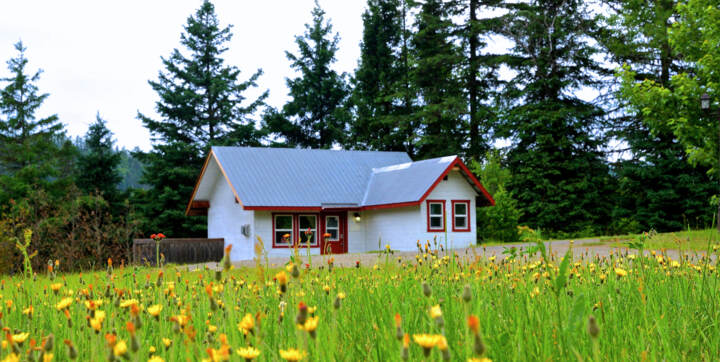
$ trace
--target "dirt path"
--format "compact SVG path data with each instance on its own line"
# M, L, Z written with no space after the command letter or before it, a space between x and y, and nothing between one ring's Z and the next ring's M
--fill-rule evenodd
M574 241L573 248L576 259L581 254L585 254L585 258L597 256L607 256L611 253L625 252L626 248L619 248L614 246L609 242L602 242L599 238ZM377 253L354 253L333 255L335 266L348 267L354 267L358 260L362 266L368 266L385 261L385 255ZM504 245L484 246L470 248L456 249L458 255L472 258L476 255L488 257L496 256L497 261L506 257L503 253L506 247L527 248L530 244L517 243ZM545 243L548 250L559 256L564 255L570 246L570 240L560 240ZM417 254L415 250L408 252L394 252L389 258L394 261L399 257L405 260L413 260ZM270 266L280 266L287 262L289 258L269 258ZM234 261L235 267L254 267L254 261ZM327 256L313 255L312 259L314 265L327 261ZM666 250L667 255L674 259L679 259L679 250ZM686 254L697 260L700 254L690 250ZM307 263L306 256L301 253L302 263ZM216 263L208 263L208 267L216 267ZM194 267L205 265L201 264Z

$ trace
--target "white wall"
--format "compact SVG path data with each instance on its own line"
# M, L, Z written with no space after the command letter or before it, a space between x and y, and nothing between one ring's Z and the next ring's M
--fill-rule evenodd
M225 246L232 244L231 256L232 260L244 260L251 259L253 254L253 244L252 229L254 213L250 210L244 210L241 205L235 202L235 197L224 176L216 177L216 181L210 196L210 206L208 210L208 238L225 238ZM251 236L247 237L241 233L241 226L245 224L251 225Z
M387 244L394 250L407 251L415 250L417 239L421 237L421 228L425 228L425 224L422 218L419 205L407 207L369 210L364 212L364 216L363 220L367 220L365 251L378 250L378 240L381 239L381 249Z
M447 237L447 245L452 248L462 248L477 244L476 221L476 204L475 200L477 193L459 171L451 171L448 175L448 180L440 181L434 190L428 195L427 199L432 200L445 200L445 209L446 229L447 233L443 232L427 232L427 204L424 200L420 206L420 212L422 217L420 223L422 225L420 234L418 236L422 244L426 239L431 241L434 237L445 245L445 238ZM452 200L470 200L470 231L466 232L452 232Z
M293 248L273 248L272 221L272 211L259 210L255 212L254 227L254 237L259 236L262 238L265 250L267 251L269 257L285 257L289 258L293 253ZM313 255L320 254L320 247L311 247L309 252ZM308 249L304 248L300 248L299 251L300 255L306 255ZM248 259L252 259L254 252L253 250ZM294 213L296 212L289 211L289 213ZM296 234L293 238L297 238Z

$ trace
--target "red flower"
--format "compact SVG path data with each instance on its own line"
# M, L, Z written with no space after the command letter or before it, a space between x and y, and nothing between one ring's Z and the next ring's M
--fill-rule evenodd
M157 235L155 234L153 234L149 237L152 239L156 239Z
M308 235L312 234L311 228L309 228L305 231L305 235Z

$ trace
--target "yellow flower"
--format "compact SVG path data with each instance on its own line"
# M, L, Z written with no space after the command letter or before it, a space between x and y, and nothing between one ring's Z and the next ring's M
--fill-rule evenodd
M162 305L158 304L148 307L147 312L152 316L157 318L160 312L162 311L163 307Z
M615 268L614 270L616 275L619 277L623 277L627 275L627 271L621 268Z
M299 328L308 332L312 332L316 330L319 321L319 317L315 316L317 317L309 317L304 324L305 325L299 326Z
M1 361L5 362L19 362L20 360L18 356L14 353L12 353L10 354Z
M116 357L120 357L124 356L127 352L127 346L126 341L122 340L118 342L117 342L113 348L113 353Z
M149 349L149 351L151 354L156 352L156 348L154 346L150 346Z
M171 340L167 338L162 338L162 341L165 347L168 348L172 345L172 340Z
M439 305L434 305L436 306L431 307L430 312L430 317L434 319L442 316L442 311Z
M62 284L60 283L54 283L50 285L50 287L53 292L57 292L62 286Z
M217 326L213 325L209 325L208 328L208 332L213 333L215 333L217 330Z
M260 350L251 346L249 347L241 348L237 350L236 349L236 353L246 360L248 361L254 359L260 355Z
M287 284L287 274L283 271L279 271L275 276L275 277L280 285L284 285Z
M153 356L148 359L148 362L164 362L164 359L158 356L153 355Z
M437 335L423 334L414 334L413 339L417 344L426 349L430 349L436 346L438 342L438 340Z
M136 299L129 299L120 303L120 307L123 308L128 308L134 305L136 305L138 304L138 300Z
M29 333L27 332L23 333L21 333L12 335L12 342L17 344L21 344L25 342L25 340L29 337Z
M540 291L538 287L537 286L531 291L530 296L533 298L539 295L540 293Z
M73 299L69 297L65 297L56 305L56 309L60 311L61 311L68 308L73 302Z
M492 360L488 358L484 357L479 357L481 358L471 358L466 361L468 362L492 362Z
M251 331L253 330L254 326L254 320L251 314L247 313L243 318L239 324L238 322L238 329L246 335Z
M446 337L442 335L437 335L436 337L437 341L437 345L440 350L444 350L443 351L448 349L448 346Z
M306 355L306 352L291 348L292 349L284 350L280 349L280 355L284 360L291 361L299 361L303 359Z
M337 298L342 299L344 299L346 296L347 295L343 292L341 292L337 294Z
M30 307L24 309L22 312L22 314L27 315L31 318L34 312L34 309L32 305L28 306Z
M54 355L51 353L46 353L44 354L43 355L43 362L51 362L53 359Z
M677 261L673 260L671 263L671 267L678 268L680 267L680 263Z
M103 322L106 317L106 312L105 312L101 310L96 310L98 311L95 311L94 319L96 319L100 321L101 322Z
M102 327L102 321L97 319L98 318L92 318L90 321L90 326L97 332L99 332Z

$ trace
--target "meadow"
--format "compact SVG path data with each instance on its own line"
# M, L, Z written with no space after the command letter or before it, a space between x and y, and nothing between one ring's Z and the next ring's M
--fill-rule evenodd
M539 244L524 254L502 260L480 254L460 256L442 251L439 246L430 242L420 246L415 260L402 260L389 253L379 254L376 264L345 268L334 267L332 257L313 258L314 264L266 265L259 261L255 268L235 268L224 262L216 269L167 265L161 268L113 265L110 259L106 270L80 274L62 274L62 261L52 261L45 270L29 276L0 276L0 327L3 331L0 361L99 360L156 361L204 360L259 361L299 360L322 361L409 361L429 360L482 361L571 360L575 361L650 360L696 361L720 359L717 255L687 255L673 261L659 249L642 255L632 249L600 258L572 249L565 255L553 255Z

